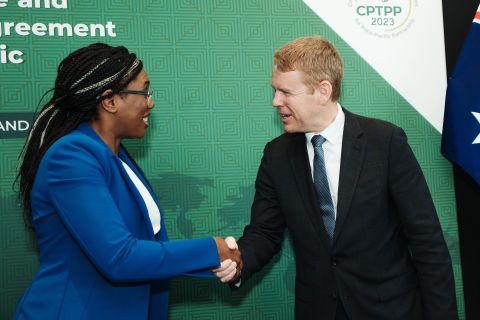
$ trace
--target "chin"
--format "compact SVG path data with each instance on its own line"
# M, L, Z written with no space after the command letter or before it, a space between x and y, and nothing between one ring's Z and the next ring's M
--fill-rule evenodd
M145 137L146 133L147 132L144 132L142 133L137 134L133 137L131 138L135 139L141 139Z
M299 132L296 128L289 126L284 126L283 128L285 132L290 133L294 133Z

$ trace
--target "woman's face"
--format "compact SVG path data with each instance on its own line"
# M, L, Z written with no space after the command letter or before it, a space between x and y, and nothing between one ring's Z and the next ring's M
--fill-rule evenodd
M148 122L150 111L154 106L153 100L146 95L142 94L126 93L119 93L120 100L119 98L118 114L116 126L116 130L118 133L118 138L143 138L149 125ZM124 90L141 91L148 91L150 88L150 82L147 74L143 69L138 75Z

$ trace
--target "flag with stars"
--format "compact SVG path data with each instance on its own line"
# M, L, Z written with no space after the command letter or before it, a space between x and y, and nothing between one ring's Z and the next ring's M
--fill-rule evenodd
M448 83L446 97L441 149L442 154L447 158L461 167L474 178L477 183L480 184L480 5L476 13L470 29L457 61L451 78Z

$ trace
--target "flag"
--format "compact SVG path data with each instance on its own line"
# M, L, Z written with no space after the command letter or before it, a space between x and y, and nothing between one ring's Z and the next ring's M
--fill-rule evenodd
M460 166L480 184L480 5L476 13L470 29L454 68L453 73L448 83L446 95L441 151L446 158Z

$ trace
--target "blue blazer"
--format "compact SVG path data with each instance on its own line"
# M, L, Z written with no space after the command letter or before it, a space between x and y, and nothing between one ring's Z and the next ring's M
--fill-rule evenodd
M148 212L143 199L122 165L120 158L129 165L157 201L155 195L140 173L121 149L117 157L87 123L83 123L76 129L53 144L44 156L39 166L31 193L33 221L37 233L41 266L29 287L19 302L14 319L166 319L168 306L169 278L180 275L189 275L199 277L212 277L210 268L220 265L217 248L213 238L207 238L169 242L165 228L163 212L160 232L154 235Z

